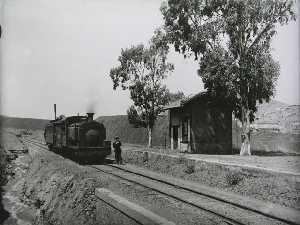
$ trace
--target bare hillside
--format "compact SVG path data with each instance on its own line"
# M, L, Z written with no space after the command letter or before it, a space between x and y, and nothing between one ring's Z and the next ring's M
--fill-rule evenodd
M23 118L0 116L0 127L7 127L19 129L24 129L39 130L44 129L49 120L40 119L30 118Z
M290 105L277 101L273 100L268 103L263 103L258 106L258 110L256 114L256 120L254 126L258 128L273 128L278 130L283 133L300 133L300 105Z

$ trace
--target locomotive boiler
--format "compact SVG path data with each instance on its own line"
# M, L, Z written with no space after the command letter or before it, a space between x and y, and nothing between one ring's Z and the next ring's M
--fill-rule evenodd
M56 118L56 105L54 105L55 116L55 120L52 120L46 125L44 133L45 141L48 146L49 150L53 151L72 158L79 159L93 159L97 160L104 159L107 155L111 154L111 142L106 140L106 130L103 124L96 121L93 118L94 113L89 113L85 116L72 116L68 117L62 116Z

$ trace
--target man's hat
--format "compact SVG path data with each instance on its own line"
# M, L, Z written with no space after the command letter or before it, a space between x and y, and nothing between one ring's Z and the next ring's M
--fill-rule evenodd
M119 136L115 136L115 139L119 139Z

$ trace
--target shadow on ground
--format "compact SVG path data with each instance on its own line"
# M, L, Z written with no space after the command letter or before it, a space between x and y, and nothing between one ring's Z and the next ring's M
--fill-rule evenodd
M251 154L257 156L268 156L272 157L277 156L300 156L299 154L290 152L273 151L269 151L255 150L251 150ZM233 150L233 154L239 154L240 150L241 149L238 149L234 148Z
M62 156L71 160L81 165L95 165L95 164L99 165L103 165L110 164L114 163L114 160L112 159L104 158L106 159L97 158L99 159L84 157L86 158L81 157L83 158L76 158L72 156L66 155L62 155Z

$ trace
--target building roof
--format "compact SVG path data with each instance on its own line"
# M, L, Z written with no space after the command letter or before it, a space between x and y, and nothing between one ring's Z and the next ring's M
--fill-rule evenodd
M200 92L196 94L189 96L183 99L177 100L173 102L170 103L163 108L166 110L174 108L180 108L194 100L205 95L208 92L204 91L201 91L203 92Z
M163 108L165 109L165 110L173 108L177 108L181 107L181 101L183 100L178 100L171 102Z

